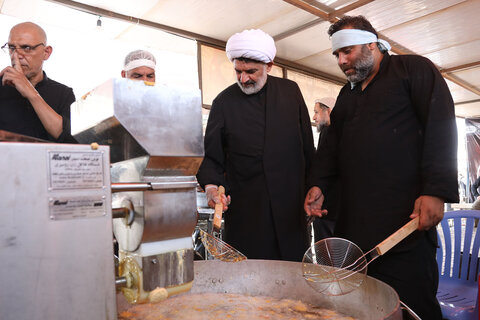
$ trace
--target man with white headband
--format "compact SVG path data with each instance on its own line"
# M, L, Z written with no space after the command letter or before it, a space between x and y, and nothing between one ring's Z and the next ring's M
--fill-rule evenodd
M25 22L15 25L10 31L8 42L1 48L10 55L11 65L0 71L0 130L4 130L41 139L59 143L77 143L71 135L70 114L70 106L76 100L72 89L47 77L43 69L43 64L52 54L53 48L47 44L47 37L45 31L39 26L31 22Z
M208 121L205 137L205 156L197 176L199 182L206 192L208 203L212 207L218 202L222 202L226 211L224 217L225 224L224 240L251 259L265 259L301 261L308 244L308 239L305 215L302 206L305 193L305 178L314 151L313 144L313 136L307 108L298 86L295 82L289 80L268 75L273 65L276 50L273 38L261 30L246 30L231 36L226 45L226 55L233 63L237 79L237 83L230 86L220 93L213 102ZM219 185L225 186L227 196L219 197L217 191Z
M137 50L129 53L126 57L124 63L124 67L121 73L121 77L136 80L141 80L151 82L155 82L155 74L156 60L154 56L149 52L145 50Z
M327 198L331 181L339 181L341 201L334 235L354 241L363 251L368 251L412 219L419 217L418 230L368 266L368 274L387 283L397 291L401 299L423 319L441 319L442 315L436 297L438 278L436 258L436 226L443 216L445 202L458 202L457 171L457 135L453 101L446 83L434 65L426 58L415 55L388 55L388 44L378 39L377 32L363 16L346 17L331 25L328 32L332 41L332 51L349 82L340 90L325 141L320 144L319 151L323 156L314 159L309 190L305 202L306 214L321 216L325 214L322 204L323 197Z

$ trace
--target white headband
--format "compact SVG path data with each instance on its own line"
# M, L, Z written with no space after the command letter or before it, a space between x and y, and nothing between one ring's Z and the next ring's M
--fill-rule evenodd
M349 46L378 42L382 45L388 50L392 49L390 45L387 41L377 38L372 32L362 30L354 29L343 29L336 32L331 36L332 46L332 52L335 52L337 49Z
M124 70L125 71L129 71L136 68L144 66L155 70L156 63L151 60L145 59L140 59L131 61L125 65Z

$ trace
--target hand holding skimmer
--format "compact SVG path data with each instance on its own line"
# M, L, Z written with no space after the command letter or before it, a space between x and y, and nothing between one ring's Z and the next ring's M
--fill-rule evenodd
M380 256L384 254L418 228L419 217L416 217L368 252L364 254L361 249L352 242L348 240L340 238L327 238L319 241L307 250L302 261L303 275L309 285L320 292L331 295L342 295L351 292L360 286L365 279L368 264Z
M216 259L227 262L234 262L241 261L247 259L246 256L237 250L220 239L219 233L221 228L222 219L223 213L223 205L221 201L222 197L225 192L224 186L219 186L218 190L218 194L220 201L215 204L215 209L213 223L213 227L212 234L206 232L200 229L200 238L204 246L210 254L210 255Z

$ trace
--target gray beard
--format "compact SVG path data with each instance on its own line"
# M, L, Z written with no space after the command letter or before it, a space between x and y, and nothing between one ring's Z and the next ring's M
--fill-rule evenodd
M327 126L324 124L319 124L315 127L317 127L317 132L319 133Z
M374 60L373 55L369 51L365 50L364 51L365 47L362 47L362 56L355 62L354 66L355 73L351 74L352 75L347 76L348 81L353 83L357 83L361 82L367 78L370 74L373 68L374 64Z
M263 88L267 80L267 74L265 71L264 77L258 79L258 81L253 84L248 86L249 87L244 87L237 77L237 83L240 88L245 94L249 95L257 93Z

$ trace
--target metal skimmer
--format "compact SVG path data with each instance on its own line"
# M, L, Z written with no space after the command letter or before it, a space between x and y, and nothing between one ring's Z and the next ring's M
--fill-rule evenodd
M223 241L200 229L199 228L200 236L201 240L208 252L216 259L227 262L236 262L246 260L246 256L234 248Z
M302 263L303 275L308 284L318 291L330 295L341 295L349 293L359 287L365 279L368 265L374 260L385 253L409 235L418 228L418 217L409 222L371 250L364 254L360 248L352 242L348 240L340 238L327 238L319 241L309 248L305 254Z

